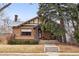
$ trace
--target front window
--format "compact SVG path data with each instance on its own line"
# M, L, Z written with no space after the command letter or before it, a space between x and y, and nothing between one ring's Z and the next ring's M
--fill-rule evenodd
M27 36L25 35L30 36L31 36L31 32L21 32L21 35Z
M33 30L29 29L21 29L21 35L24 36L31 36L31 31Z

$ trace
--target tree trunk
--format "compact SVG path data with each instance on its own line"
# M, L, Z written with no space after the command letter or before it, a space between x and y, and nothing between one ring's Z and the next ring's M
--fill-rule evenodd
M62 42L66 43L66 38L65 33L62 37ZM60 21L60 23L62 28L64 28L64 22L62 18Z

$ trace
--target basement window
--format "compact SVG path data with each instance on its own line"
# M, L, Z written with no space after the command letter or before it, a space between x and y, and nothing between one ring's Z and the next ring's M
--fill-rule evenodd
M33 30L29 29L22 29L21 31L21 35L24 36L31 36L31 31Z

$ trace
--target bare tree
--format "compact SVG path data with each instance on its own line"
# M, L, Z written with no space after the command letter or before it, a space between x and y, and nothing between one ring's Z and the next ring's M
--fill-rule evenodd
M9 30L8 24L9 18L5 15L5 11L4 11L7 7L11 5L11 3L1 3L0 6L0 33L6 33L7 32L8 34Z

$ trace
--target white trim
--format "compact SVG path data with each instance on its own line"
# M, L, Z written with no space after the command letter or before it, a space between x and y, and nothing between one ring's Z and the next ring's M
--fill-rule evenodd
M22 32L32 32L32 30L30 29L21 29Z

